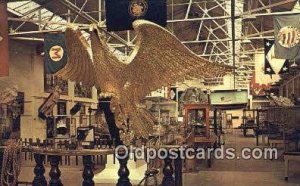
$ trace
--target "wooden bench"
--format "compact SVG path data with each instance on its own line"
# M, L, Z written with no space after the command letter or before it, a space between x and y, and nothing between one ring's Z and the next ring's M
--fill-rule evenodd
M289 161L291 160L296 161L300 161L300 152L288 152L284 153L285 169L285 178L286 182L288 180L289 166Z

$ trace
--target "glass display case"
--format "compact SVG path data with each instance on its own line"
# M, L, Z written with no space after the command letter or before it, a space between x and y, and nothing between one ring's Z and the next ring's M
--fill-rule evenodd
M194 127L194 129L195 135L200 136L206 136L206 132L205 115L205 110L199 109L189 109L187 115L188 113L188 125Z
M47 128L46 130L47 134L47 138L69 138L70 136L70 130L71 120L71 116L63 115L56 115L46 119Z
M195 139L195 140L199 140L203 139L204 140L210 138L209 125L209 105L205 104L185 104L184 107L185 122L186 134L187 136L190 132L192 135Z

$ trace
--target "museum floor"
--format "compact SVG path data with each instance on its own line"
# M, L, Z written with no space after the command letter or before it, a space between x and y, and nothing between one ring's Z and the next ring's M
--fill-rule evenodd
M184 186L251 186L255 185L260 186L300 186L300 162L290 162L289 182L284 181L284 163L282 159L280 160L214 160L212 168L207 169L203 163L201 166L201 172L184 174ZM242 133L237 129L233 134L227 134L226 143L226 147L234 147L238 150L244 147L255 147L255 138L251 137L242 137ZM62 181L65 186L81 186L81 168L71 167L61 167L62 177ZM31 165L23 165L20 180L25 181L30 181L33 177L33 173ZM45 176L49 172L49 168L47 165ZM96 184L100 186L111 186L107 184Z

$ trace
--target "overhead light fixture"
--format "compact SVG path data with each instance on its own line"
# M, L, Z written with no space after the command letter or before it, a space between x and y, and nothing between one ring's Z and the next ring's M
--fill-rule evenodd
M291 67L297 67L298 66L295 59L294 61L293 59L293 65L292 63Z
M246 70L246 67L243 65L242 65L237 68L240 70Z
M251 44L251 40L247 39L242 39L241 42L241 44Z
M243 53L240 57L241 59L245 59L249 57Z

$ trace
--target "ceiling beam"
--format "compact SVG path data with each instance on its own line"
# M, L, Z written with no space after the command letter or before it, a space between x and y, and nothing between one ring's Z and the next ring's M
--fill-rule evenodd
M68 0L59 0L59 2L60 2L72 11L76 13L80 16L85 19L91 23L99 25L99 22L91 16L84 12L81 12L79 7L78 7L70 1ZM122 38L116 34L115 34L111 32L106 31L105 29L100 27L101 31L105 32L108 35L116 39L123 44L129 47L132 47L132 44L127 42L127 41Z
M268 5L267 5L257 8L246 11L245 13L252 14L255 12L257 12L268 9L276 7L290 3L294 3L299 1L297 0L284 0L280 1L276 3L272 3Z

